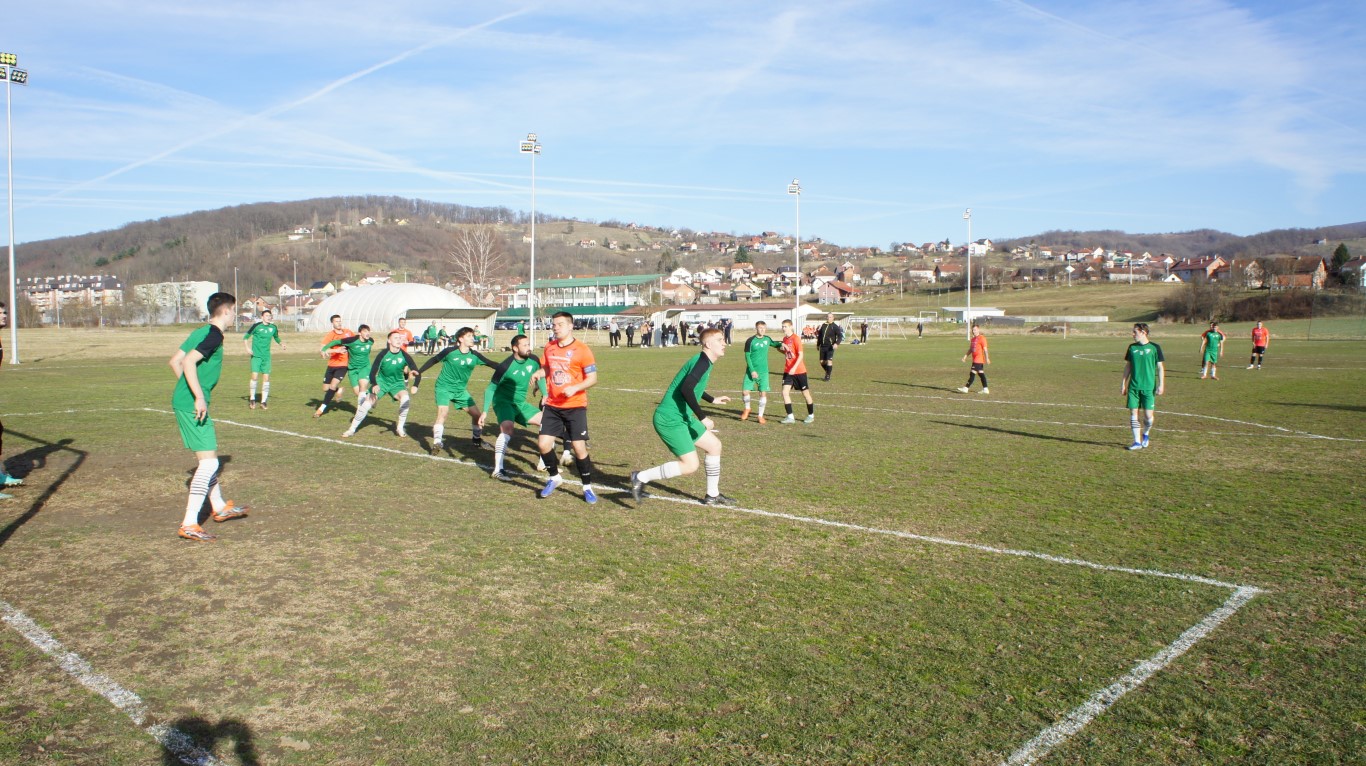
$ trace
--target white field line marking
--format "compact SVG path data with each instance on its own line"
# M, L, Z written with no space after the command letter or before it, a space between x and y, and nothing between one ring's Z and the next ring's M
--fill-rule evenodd
M139 695L125 688L107 676L99 673L81 656L68 650L47 631L22 612L5 601L0 599L0 619L45 654L53 658L61 669L83 686L98 694L127 716L136 725L185 764L196 766L221 766L221 762L211 754L195 746L190 737L166 724L146 724L148 714L145 704Z
M888 530L817 518L753 509L731 507L734 512L956 547L988 553L1034 559L1110 572L1172 579L1235 590L1232 597L1154 656L1141 662L1110 686L1096 692L1080 707L1072 711L1059 723L1047 728L1015 752L1003 766L1032 764L1069 739L1125 695L1168 666L1263 590L1252 586L1239 585L1197 575L1116 566L1031 551L1002 548L894 530ZM430 460L474 466L487 471L487 466L474 462L316 436L232 421L221 420L216 422L294 437ZM193 746L184 735L168 727L147 727L147 731L166 747ZM651 499L697 506L698 501L655 494ZM175 751L185 764L216 764L214 760L191 760L198 755L181 755ZM142 408L146 413L173 414L165 410ZM583 485L566 477L563 484ZM616 493L626 493L630 490L612 487ZM212 755L199 751L205 758L212 759Z
M1189 433L1222 436L1240 436L1277 437L1350 442L1366 442L1366 439L1327 436L1275 426L1214 416L1157 410L1163 416L1198 418L1238 425L1245 425L1277 432L1273 433L1232 432L1216 432L1162 428L1158 430L1167 433ZM1099 424L1003 417L992 415L976 415L902 409L862 407L851 405L825 403L823 407L885 413L984 420L1087 428L1118 429L1129 429L1128 424ZM1123 408L1079 404L1018 402L994 399L974 399L917 395L840 393L823 392L822 397L829 395L860 396L891 398L919 398L987 404L1013 404L1027 406L1051 406L1106 410L1112 413L1128 411ZM659 395L657 391L636 389L614 388L609 390L621 392Z
M1271 369L1284 369L1318 371L1360 371L1366 369L1366 367L1307 367L1290 364L1280 364L1281 361L1294 358L1293 356L1281 355L1276 355L1275 360L1278 363L1273 365ZM1122 362L1123 352L1093 352L1075 354L1071 357L1081 361L1096 362L1110 364L1117 364L1117 362L1109 359L1095 359L1089 357L1102 356L1110 356L1119 357ZM1231 367L1238 367L1237 362L1229 363Z
M1214 630L1258 594L1258 589L1239 587L1226 602L1153 656L1141 662L1112 684L1094 693L1081 705L1068 713L1063 719L1042 731L1003 762L1003 766L1029 766L1036 763L1051 751L1077 734L1096 717L1107 710L1128 693L1139 687L1152 676L1166 667Z

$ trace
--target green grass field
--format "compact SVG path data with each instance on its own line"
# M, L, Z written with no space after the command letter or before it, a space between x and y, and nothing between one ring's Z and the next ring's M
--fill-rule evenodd
M966 376L958 334L841 347L833 383L814 382L816 423L783 426L776 392L765 425L736 420L740 403L712 407L724 446L722 488L741 508L702 508L702 474L661 482L638 508L624 491L629 472L669 458L651 429L649 411L691 349L597 349L601 381L591 395L592 445L603 502L588 507L574 484L541 501L529 442L522 433L508 459L521 478L507 485L487 477L491 453L466 447L460 415L447 422L448 454L429 456L431 386L417 394L406 440L393 436L394 403L381 403L353 441L340 440L355 397L319 421L310 417L322 370L314 337L287 335L291 350L277 358L269 411L246 409L247 358L234 340L214 400L226 496L254 507L250 518L215 526L221 541L206 546L175 538L194 458L181 445L168 407L172 378L164 360L189 330L25 333L24 365L0 370L6 464L27 482L0 504L0 601L8 607L0 647L0 763L177 764L187 749L157 743L168 727L226 763L263 764L845 764L1361 764L1366 741L1362 607L1366 493L1359 476L1366 439L1366 348L1361 342L1275 339L1263 370L1245 370L1247 344L1238 328L1218 382L1198 380L1195 333L1154 337L1167 354L1168 378L1151 449L1132 453L1119 380L1126 337L992 336L991 395L954 393ZM22 616L138 700L120 709L80 684L81 666L46 654L26 636ZM736 394L743 364L737 343L712 375L712 392Z

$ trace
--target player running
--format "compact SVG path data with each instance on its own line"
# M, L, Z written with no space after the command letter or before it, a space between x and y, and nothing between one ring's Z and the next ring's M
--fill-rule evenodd
M213 542L217 536L205 532L199 524L199 514L207 496L212 509L211 518L216 522L246 517L249 509L224 500L219 482L220 462L216 457L217 443L214 425L209 416L210 395L221 376L224 332L233 322L236 308L235 296L220 292L210 296L207 302L209 323L193 331L170 359L169 364L177 378L172 397L172 406L184 445L195 453L198 464L191 480L187 507L177 535L184 539L200 542Z
M715 361L724 355L726 347L723 330L714 327L703 330L700 335L701 352L683 365L667 389L653 416L653 425L657 434L677 459L630 475L632 497L638 503L645 495L642 487L650 482L694 473L699 468L698 450L703 451L706 479L706 493L702 501L704 505L733 506L736 500L721 494L719 489L722 445L715 432L713 420L702 411L698 399L722 405L730 401L728 396L712 397L705 389Z
M539 494L540 499L548 498L562 482L554 456L556 439L562 439L570 444L583 486L585 501L593 505L598 499L591 483L593 466L588 453L587 390L599 382L594 353L587 345L575 338L572 314L562 311L552 315L552 338L545 348L542 363L547 380L547 391L538 440L538 448L550 477Z
M962 358L961 362L967 362L971 358L970 370L967 383L956 390L961 393L968 393L973 382L975 376L980 377L982 384L981 394L989 394L988 382L985 372L985 366L990 364L987 340L982 333L980 326L973 324L971 330L971 337L968 351Z
M481 364L493 368L500 366L472 349L475 333L472 327L463 327L455 332L456 345L447 347L427 361L417 372L421 373L440 362L444 365L434 385L437 416L433 428L433 440L429 450L434 454L443 448L444 423L452 405L467 412L471 419L472 443L474 447L485 447L482 437L482 412L468 391L468 383L471 375L477 366Z
M1164 394L1165 378L1164 360L1161 348L1149 340L1149 326L1145 323L1138 323L1133 326L1132 334L1134 341L1125 352L1125 365L1121 393L1127 395L1127 405L1132 413L1130 423L1134 441L1127 449L1138 450L1148 448L1154 421L1155 396ZM1144 410L1144 426L1140 426L1139 409Z
M781 344L768 336L765 322L760 321L755 324L755 334L746 340L744 347L746 369L742 384L742 394L744 407L739 420L746 421L751 413L751 392L755 390L759 391L759 402L757 412L757 422L764 425L767 421L764 416L770 387L769 372L769 352L780 350Z
M1264 355L1269 342L1269 330L1265 329L1261 321L1257 321L1251 333L1253 345L1252 353L1247 369L1253 369L1255 364L1255 369L1261 369Z
M780 423L791 424L796 422L793 412L791 392L794 388L803 393L808 413L803 422L809 424L814 422L814 404L807 376L807 369L804 363L804 351L801 337L796 331L792 320L783 320L782 325L784 336L781 342L781 349L785 356L785 364L782 388L786 416Z
M341 382L347 375L349 355L346 349L334 346L329 350L323 350L333 341L357 335L343 326L341 316L335 314L330 317L331 330L323 336L319 352L328 360L323 381L323 400L313 415L315 419L321 417L341 390Z
M281 346L281 350L287 350L286 344L280 339L278 326L273 323L273 311L266 309L261 312L260 320L249 328L243 336L244 347L251 358L251 373L249 387L249 409L255 409L257 405L256 398L258 374L262 381L260 404L262 410L268 409L268 399L270 391L270 381L272 342Z
M1204 379L1208 376L1213 380L1218 380L1217 373L1217 364L1222 354L1222 345L1227 336L1219 330L1218 322L1211 322L1209 330L1202 334L1201 354L1202 358L1202 371L1199 379Z
M513 434L515 424L540 427L542 410L526 401L531 382L535 381L542 396L546 395L545 374L541 367L541 362L530 350L530 342L526 335L513 336L511 343L512 353L495 369L491 383L485 390L484 413L479 422L481 429L490 411L494 413L499 423L500 432L494 447L494 466L491 477L507 482L511 478L504 470L505 454Z
M369 386L369 378L372 361L370 356L375 340L372 336L369 325L362 324L358 329L356 335L331 341L324 346L322 351L325 355L330 348L341 346L346 347L348 360L346 380L357 397L357 401L367 393Z
M416 394L420 380L416 363L403 348L404 336L395 330L388 335L386 350L374 359L369 376L372 382L369 394L359 400L356 413L349 428L342 435L345 439L354 436L363 419L382 396L391 396L399 401L399 412L395 427L395 436L406 437L405 426L411 402L408 386L411 378L411 393Z

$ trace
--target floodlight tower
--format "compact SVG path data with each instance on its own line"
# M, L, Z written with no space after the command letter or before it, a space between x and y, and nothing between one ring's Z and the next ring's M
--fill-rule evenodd
M800 196L802 190L798 179L794 179L787 188L787 193L793 196L796 204L796 220L795 253L794 266L796 270L794 277L794 305L793 322L795 326L799 320L798 313L800 306L800 284L801 280L800 271Z
M13 139L11 109L11 83L26 85L28 80L28 71L17 68L17 55L12 53L0 53L0 79L5 80L6 104L8 215L9 243L8 254L10 332L10 364L17 365L21 362L17 339L18 309L16 301L16 284L14 210L13 173Z
M519 144L519 153L530 156L531 166L531 198L530 259L528 305L528 338L533 349L535 347L536 306L535 277L536 243L535 233L536 221L535 168L535 159L541 152L541 147L536 133L528 133L526 139Z
M966 251L967 255L966 278L966 292L967 300L964 318L967 325L967 334L970 340L971 336L972 315L971 310L971 272L972 236L972 210L968 207L963 214L963 218L967 221L967 242Z

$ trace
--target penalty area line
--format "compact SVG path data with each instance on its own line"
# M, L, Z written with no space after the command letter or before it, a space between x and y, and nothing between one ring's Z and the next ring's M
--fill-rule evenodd
M148 712L142 698L107 676L98 672L80 655L69 650L48 631L44 629L19 609L0 598L0 619L31 644L54 660L61 669L80 684L105 699L182 763L194 766L222 766L222 762L206 751L196 746L189 736L169 725L148 722Z

